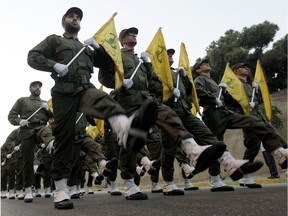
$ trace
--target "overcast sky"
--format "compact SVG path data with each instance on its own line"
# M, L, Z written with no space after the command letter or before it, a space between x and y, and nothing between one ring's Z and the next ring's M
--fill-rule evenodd
M179 51L181 42L185 43L191 66L197 58L205 56L205 50L211 42L217 40L229 29L240 31L244 28L261 23L266 20L278 25L280 29L276 34L275 41L287 35L287 0L210 0L145 0L141 1L125 0L106 0L102 1L94 0L71 0L67 1L61 0L51 0L47 1L35 0L0 0L0 14L2 30L0 35L1 51L1 107L0 113L1 131L0 138L3 144L9 134L15 127L8 122L7 115L18 98L30 95L29 88L30 81L39 80L43 82L41 98L47 101L50 97L50 90L54 83L49 73L35 70L27 66L27 52L49 35L54 34L62 35L63 31L61 24L61 18L68 8L76 6L84 11L79 38L81 42L93 36L106 21L111 17L114 12L118 13L115 19L117 34L124 28L135 27L139 28L138 42L136 54L146 50L159 27L162 27L162 31L166 44L166 48L173 48L177 51L174 56L174 66L178 66ZM100 86L97 80L97 68L92 80L96 87Z

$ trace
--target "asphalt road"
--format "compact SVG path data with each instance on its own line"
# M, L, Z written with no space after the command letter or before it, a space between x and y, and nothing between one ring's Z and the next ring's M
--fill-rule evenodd
M249 189L236 186L234 192L210 192L210 188L201 188L197 191L185 191L185 196L165 196L161 194L153 194L147 191L149 197L148 200L138 201L125 200L124 196L112 196L105 192L96 192L96 194L82 196L77 200L73 200L74 204L74 208L70 210L58 210L53 207L53 198L46 198L42 197L34 199L33 203L26 203L22 200L15 200L1 199L1 216L52 216L56 215L67 216L127 216L131 215L140 216L167 216L174 215L189 216L193 215L198 216L243 216L287 216L287 183L281 183L279 184L264 184L262 189Z

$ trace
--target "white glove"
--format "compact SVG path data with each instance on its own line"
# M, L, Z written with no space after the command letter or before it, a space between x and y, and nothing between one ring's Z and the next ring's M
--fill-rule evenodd
M48 144L46 148L46 151L50 154L51 154L53 149L54 149L54 140L51 140Z
M5 165L5 161L4 160L1 164L3 167Z
M41 107L48 111L49 109L48 104L46 102L42 102L42 103Z
M255 88L256 94L258 92L259 86L256 82L252 82L252 88Z
M19 122L20 126L20 127L29 126L30 121L29 123L29 121L25 119L21 119L20 124Z
M132 79L124 79L123 81L123 85L126 89L130 89L133 85L134 84Z
M184 67L178 67L177 69L176 67L177 74L178 72L180 76L185 77L186 75L186 73Z
M255 102L249 102L251 110L252 109L256 108L255 107Z
M147 52L142 52L140 56L140 60L141 59L144 61L142 62L149 63L151 62L151 58L150 60L149 56Z
M19 146L15 146L14 149L14 151L19 151L20 149L20 147Z
M8 159L10 159L12 156L12 154L7 154L6 157Z
M178 88L174 88L173 93L173 94L177 99L180 98L180 90Z
M57 63L53 66L53 69L56 70L54 71L58 73L60 77L64 77L69 71L68 66L63 64Z
M225 83L220 83L218 86L226 89L227 88L227 84Z
M42 143L40 146L42 149L45 148L45 143Z
M223 102L218 98L215 99L216 107L223 107Z
M100 45L92 38L90 38L84 41L84 46L89 46L89 45L93 47L95 49L99 49L100 47Z

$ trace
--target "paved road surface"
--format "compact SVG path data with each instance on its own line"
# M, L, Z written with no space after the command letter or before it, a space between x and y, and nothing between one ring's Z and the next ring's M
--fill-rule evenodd
M113 197L105 192L99 192L93 195L84 195L79 199L74 201L74 209L70 210L58 210L53 208L53 198L34 198L33 203L24 203L24 201L3 199L1 201L1 216L92 216L127 216L131 215L140 216L175 216L179 215L184 216L233 216L287 216L287 183L281 183L279 184L271 184L263 185L263 189L250 189L237 186L234 192L210 192L209 188L202 188L198 191L193 191L185 192L185 196L165 196L161 194L153 194L147 191L149 199L142 201L131 201L125 200L123 196Z

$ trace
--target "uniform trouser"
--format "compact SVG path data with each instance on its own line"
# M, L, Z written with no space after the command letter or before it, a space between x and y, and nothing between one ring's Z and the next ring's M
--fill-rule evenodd
M251 161L253 161L259 152L261 141L257 135L249 129L243 129L244 139L244 144L246 148L243 159L247 159ZM262 121L268 130L273 131L277 136L281 144L284 148L287 148L287 144L279 135L273 126L266 120L262 120ZM268 143L264 144L263 142L263 146L266 145L266 146L270 144Z
M35 173L34 180L34 185L36 189L40 189L41 187L41 179L43 179L43 184L44 188L52 187L51 186L51 169L49 165L47 164L44 165L44 170L40 173Z
M35 189L40 189L41 187L41 179L42 177L40 173L35 173L34 178L34 185Z
M21 154L20 156L21 152L20 151L18 156L14 155L16 158L15 168L16 172L16 190L22 190L24 186L23 181L23 168L24 170L23 163L23 158Z
M30 130L33 131L33 134L21 140L21 150L23 158L23 177L24 187L26 188L32 186L34 182L34 171L33 167L34 157L34 150L35 144L41 143L45 143L47 145L50 141L54 139L51 129L45 126L39 126ZM21 129L20 132L21 134Z
M150 155L150 160L156 160L160 159L162 147L161 131L155 126L156 127L152 127L152 131L148 134L146 141L146 145ZM150 175L150 180L155 183L158 183L159 181L159 175L160 169L158 169Z
M190 164L190 160L187 157L185 153L182 149L178 147L176 151L176 159L178 162L181 167L182 162L183 163ZM184 171L182 170L184 169L181 169L181 173L183 178L187 178Z
M106 93L102 91L95 88L89 88L77 93L72 95L58 94L52 91L52 99L55 123L55 127L53 133L55 137L54 150L54 155L52 173L53 179L57 181L63 178L69 178L72 167L73 156L73 152L72 152L75 135L75 129L76 115L78 111L98 119L107 119L110 117L121 114L125 114L123 108Z
M8 175L9 169L7 164L1 167L1 191L6 191L8 187L7 188L8 180Z
M34 149L36 141L34 135L33 135L28 138L23 140L22 139L22 144L21 148L23 157L23 178L24 188L31 187L34 183L34 169L33 165L34 159Z
M165 181L172 181L173 179L173 165L175 157L175 151L169 151L170 148L175 148L175 143L180 144L182 140L192 137L192 136L184 127L181 121L173 110L169 107L163 104L158 104L158 113L156 121L156 125L163 131L168 134L174 141L174 143L167 142L165 145L163 142L163 147L165 146L164 152L167 153L166 156L162 157L161 163L162 165L162 176ZM126 150L120 149L120 157L121 177L124 179L129 179L134 178L136 172L137 152L134 152L130 146ZM164 166L166 167L167 164L167 169L172 169L168 172L164 171Z
M52 155L48 153L45 149L41 149L38 153L38 157L40 161L40 164L44 166L39 178L42 178L43 180L43 184L45 189L46 188L51 187L51 179L52 179L51 175L51 171ZM38 181L39 181L39 185L40 183L41 182L37 179L39 175L37 174L35 174L35 182L34 186L39 189L40 187L40 185L39 186L38 188L37 182Z
M162 176L164 181L173 181L174 169L174 161L177 147L180 145L181 141L189 138L194 137L187 130L182 123L180 119L174 111L169 107L163 104L158 104L158 114L156 124L162 131L165 135L162 136L162 142L163 150L161 156L161 166Z
M272 154L266 151L264 151L262 152L264 160L269 169L270 175L276 177L274 176L278 176L278 172L274 157L273 156Z
M9 191L14 189L15 185L15 163L11 163L7 162L6 163L5 165L1 167L1 191L7 191L5 190L9 189ZM8 188L7 186L8 183Z
M90 158L96 163L97 163L101 160L106 158L103 151L101 150L95 140L94 140L89 136L85 137L84 138L82 144L81 142L81 147L84 152L86 153L86 157L88 156Z
M175 157L181 167L181 164L184 163L190 164L189 160L186 155L184 151L180 148L178 147L176 150L176 155Z
M90 175L88 176L87 187L92 187L93 180L93 176Z
M86 180L86 170L87 172L85 165L83 166L82 164L81 175L80 181L81 179L80 184L80 188L84 188L84 187ZM89 175L90 177L90 173L89 171Z
M119 148L116 136L112 131L112 129L108 129L106 128L104 132L104 143L103 147L105 156L106 156L107 160L112 160L110 159L115 158L119 159ZM110 174L107 178L107 181L110 185L110 181L115 181L117 177L117 175L118 167L115 167L115 168L111 170ZM106 122L105 123L106 125Z
M249 130L255 134L256 134L258 138L262 141L264 147L269 153L276 149L282 146L279 135L269 128L265 126L265 124L259 119L253 116L248 116L240 114L220 108L220 109L214 108L216 109L211 109L203 113L203 120L212 132L216 135L219 140L222 140L226 129L245 129ZM220 164L217 162L215 162L215 165L209 167L209 173L214 175L220 172Z
M67 185L71 187L72 186L78 185L80 183L79 174L79 173L81 169L82 164L80 160L80 156L81 144L80 142L75 142L72 150L73 152L73 159L71 173L70 172L70 177L68 178Z

